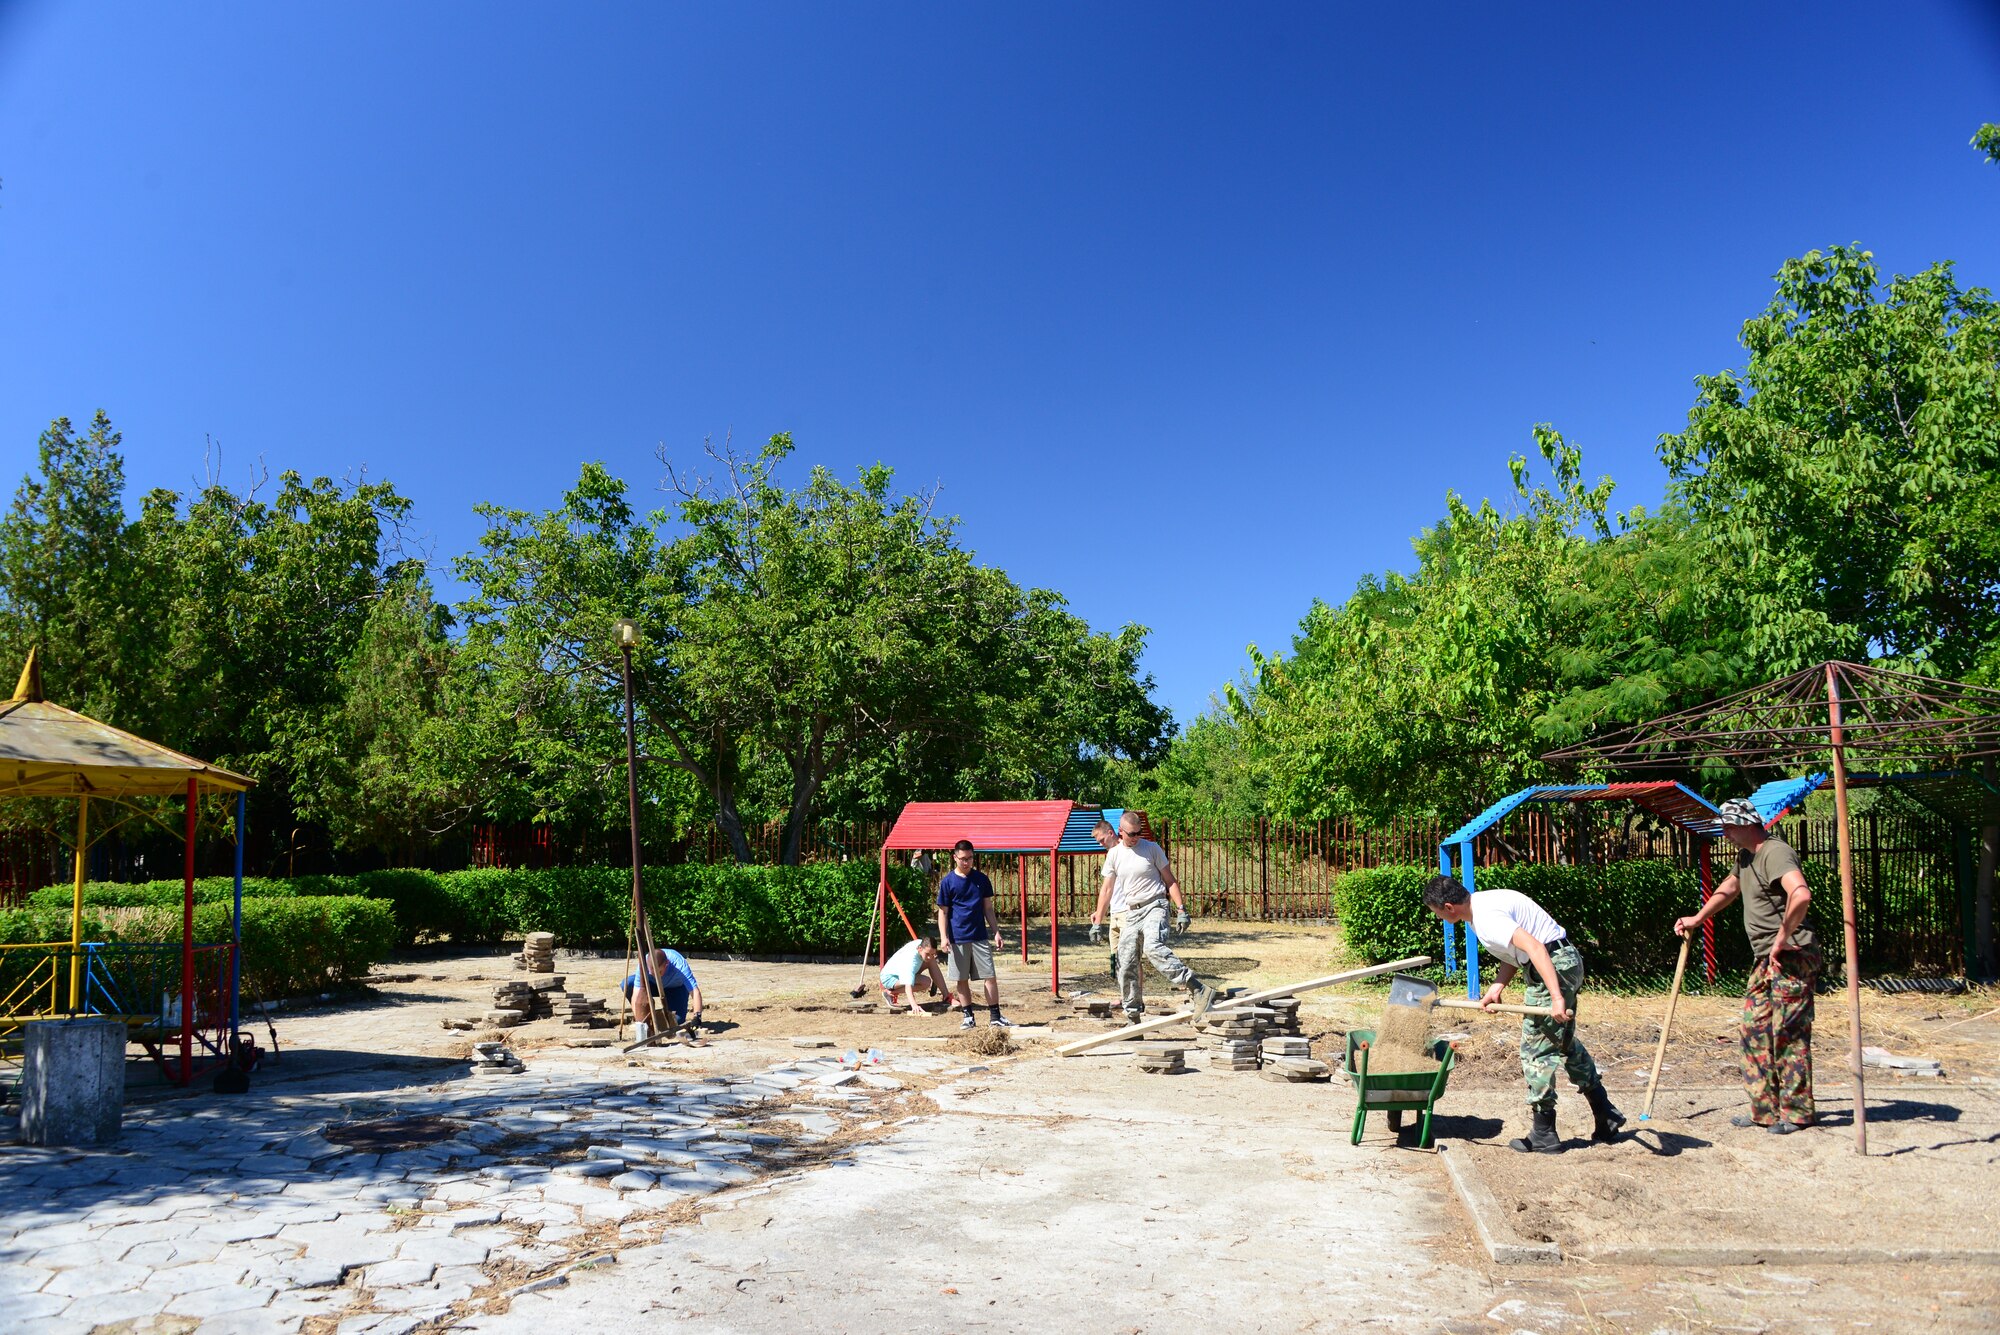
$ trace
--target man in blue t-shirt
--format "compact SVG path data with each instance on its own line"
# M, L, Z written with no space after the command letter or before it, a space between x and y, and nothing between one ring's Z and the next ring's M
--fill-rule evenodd
M953 869L940 879L936 902L939 937L949 957L949 977L957 982L963 1029L976 1028L970 985L974 978L983 980L990 1026L1005 1028L1013 1027L1000 1011L993 948L1003 945L993 901L993 889L989 879L975 865L975 851L970 841L961 839L953 848Z
M629 975L621 981L620 990L631 1006L638 1040L643 1043L653 1036L655 1025L655 1005L673 1016L675 1028L685 1028L690 1038L697 1038L702 1008L701 992L691 967L684 955L675 950L655 949L648 962L642 960L642 970ZM649 986L642 986L641 972L650 974Z

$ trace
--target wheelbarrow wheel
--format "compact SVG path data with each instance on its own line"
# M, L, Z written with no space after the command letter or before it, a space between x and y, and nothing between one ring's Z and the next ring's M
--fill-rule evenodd
M1391 1132L1400 1135L1404 1124L1404 1113L1400 1110L1391 1109L1386 1113L1387 1123Z

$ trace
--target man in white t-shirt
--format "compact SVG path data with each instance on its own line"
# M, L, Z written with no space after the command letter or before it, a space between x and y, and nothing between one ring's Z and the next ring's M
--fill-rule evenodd
M910 1014L925 1015L917 984L920 977L924 980L923 995L928 999L948 1003L949 993L941 965L936 938L927 933L910 941L887 959L880 973L880 983L885 1003L894 1008L907 1005Z
M1528 1088L1532 1127L1529 1135L1509 1141L1516 1151L1554 1153L1564 1148L1555 1130L1556 1072L1561 1067L1589 1103L1595 1117L1594 1140L1614 1141L1626 1118L1610 1102L1593 1059L1575 1036L1575 1005L1586 973L1583 958L1563 927L1529 897L1507 888L1470 893L1450 876L1433 877L1423 890L1423 902L1440 920L1469 926L1480 948L1500 960L1495 977L1480 999L1484 1007L1500 1003L1506 986L1524 966L1532 969L1538 981L1525 988L1524 1003L1552 1009L1550 1017L1524 1016L1520 1047L1521 1066Z
M1116 972L1124 1012L1134 1023L1144 1016L1144 962L1149 961L1173 984L1187 988L1196 1014L1206 1013L1217 995L1215 989L1200 981L1166 944L1170 935L1185 932L1190 920L1179 884L1160 845L1140 836L1140 815L1126 810L1119 823L1119 843L1106 857L1098 904L1092 918L1093 930L1116 906L1123 905L1124 921L1116 952ZM1167 915L1170 903L1176 914L1170 929Z

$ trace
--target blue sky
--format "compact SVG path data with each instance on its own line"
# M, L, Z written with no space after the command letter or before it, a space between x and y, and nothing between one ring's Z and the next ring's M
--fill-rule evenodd
M1963 281L2000 288L2000 174L1966 147L1979 122L2000 119L2000 20L1990 6L1934 0L1899 6L1677 6L1021 5L49 5L0 2L0 469L10 490L48 419L106 408L123 430L133 491L199 478L209 438L239 485L253 465L389 478L418 504L417 532L442 566L476 538L475 502L549 506L586 459L601 459L650 496L656 445L692 460L706 437L796 434L798 467L889 462L909 488L940 484L969 546L1022 581L1060 589L1095 626L1146 623L1162 698L1185 720L1243 666L1246 643L1282 648L1313 596L1339 601L1365 572L1409 564L1409 537L1441 513L1444 490L1500 496L1536 421L1556 423L1631 505L1660 495L1653 440L1684 420L1693 376L1737 363L1736 329L1767 301L1778 264L1810 248L1859 240L1893 272L1955 258Z

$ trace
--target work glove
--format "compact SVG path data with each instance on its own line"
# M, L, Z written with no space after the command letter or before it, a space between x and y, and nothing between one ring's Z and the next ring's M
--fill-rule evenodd
M690 1038L698 1037L702 1017L700 1012L696 1012L687 1018L684 1027L685 1031Z
M1089 924L1088 941L1093 946L1101 943L1103 932L1101 923L1093 921Z
M1191 921L1191 916L1184 907L1177 912L1173 922L1173 933L1176 938L1185 935L1189 928Z

